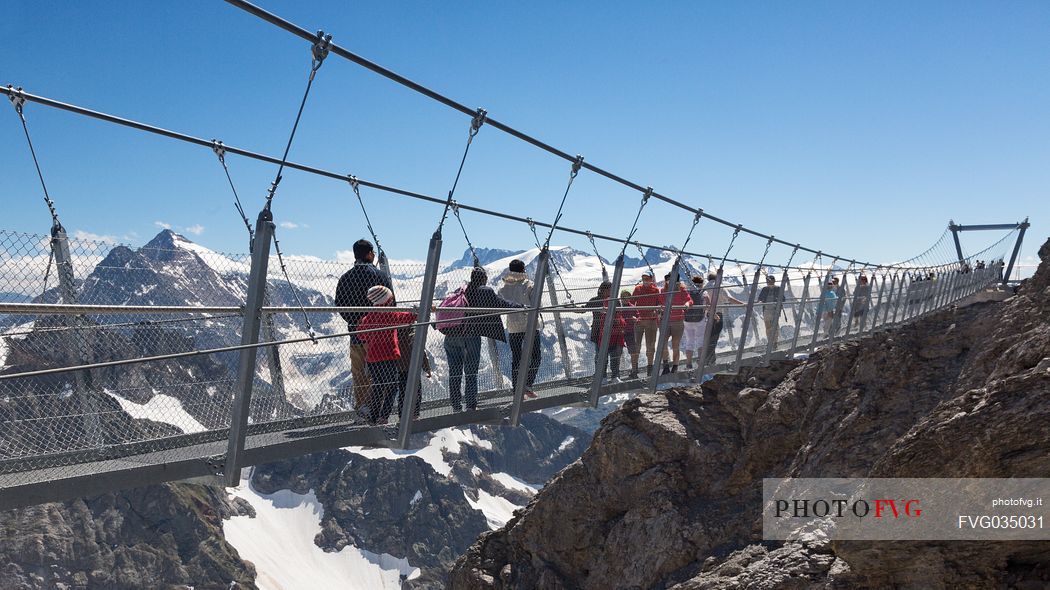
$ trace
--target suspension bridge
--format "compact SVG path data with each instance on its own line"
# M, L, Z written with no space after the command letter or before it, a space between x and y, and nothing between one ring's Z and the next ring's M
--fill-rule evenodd
M695 382L709 374L738 372L911 321L1009 281L1028 222L948 226L929 249L905 261L886 264L858 260L778 238L716 216L606 170L425 87L337 45L327 33L313 33L242 0L227 2L310 43L306 87L280 158L68 103L10 86L0 89L15 108L52 222L49 236L0 231L0 466L0 510L167 481L192 480L235 486L246 466L349 445L408 447L411 434L470 424L518 425L523 413L559 407L594 407L606 396ZM53 108L212 150L249 236L249 254L219 254L167 232L139 249L68 237L44 178L43 153L33 142L26 113L32 105ZM322 66L334 54L469 117L466 143L447 195L432 196L289 160L295 134ZM284 255L277 238L273 207L283 175L292 170L345 183L353 193L398 303L385 309L416 312L403 390L423 392L418 400L411 394L390 423L371 424L355 408L349 343L370 330L350 330L340 314L364 314L374 308L333 304L336 282L352 265ZM444 297L471 280L472 267L486 267L490 285L499 288L506 260L483 265L471 240L463 211L529 227L534 240L521 251L535 289L522 308L456 307L475 319L513 315L525 318L520 366L528 368L538 347L542 355L533 384L527 371L511 371L507 345L486 338L486 352L469 376L478 380L477 406L463 410L450 400L443 334L434 313L442 310ZM458 201L454 196L476 137L489 127L565 161L567 178L557 213L548 222ZM372 225L361 188L434 205L436 224L424 264L391 264ZM633 221L622 236L603 235L563 223L562 209L579 174L595 174L638 193ZM689 306L675 295L697 274L710 276L701 316L722 321L704 321L696 361L670 357L677 314ZM658 317L655 349L642 345L641 367L653 366L653 374L639 378L626 366L618 373L600 370L625 352L612 339L619 317L641 312ZM264 207L252 222L241 202L227 157L232 155L276 165ZM680 246L659 246L637 240L639 222L655 199L693 218ZM453 218L472 253L473 265L445 267L440 263L445 223ZM731 229L731 239L714 253L689 248L703 223ZM666 287L656 305L618 293L637 284L645 273ZM1003 231L990 245L971 254L963 250L960 231ZM594 256L551 246L558 232L587 238ZM757 261L731 257L739 239L757 239L766 247ZM773 247L791 250L785 260L771 260ZM615 256L604 258L600 249L611 245ZM577 262L595 272L572 272ZM777 286L771 298L761 285ZM577 304L585 296L597 307ZM598 297L601 285L612 295ZM632 247L642 258L629 259Z

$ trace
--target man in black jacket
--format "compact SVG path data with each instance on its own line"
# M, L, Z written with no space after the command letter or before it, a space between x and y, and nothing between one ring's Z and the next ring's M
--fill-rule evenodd
M373 245L368 240L362 239L354 243L353 250L355 261L354 266L339 279L335 296L335 306L362 307L371 305L367 297L368 290L373 286L381 285L393 290L390 277L374 265L375 255ZM356 409L367 408L371 393L371 381L365 361L365 345L356 335L351 335L350 353L352 382ZM360 320L365 314L360 312L339 312L347 323L349 332L355 331Z

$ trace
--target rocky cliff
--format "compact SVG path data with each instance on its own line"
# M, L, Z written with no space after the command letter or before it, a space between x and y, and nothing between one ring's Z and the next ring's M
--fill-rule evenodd
M484 535L453 567L448 588L674 588L685 590L724 588L1044 588L1050 586L1050 543L892 543L858 542L769 543L761 541L760 498L762 477L1046 477L1050 467L1050 241L1039 250L1044 264L1016 295L1004 301L960 305L902 327L823 349L805 360L784 362L713 380L700 389L675 389L633 399L606 419L580 460L561 473L502 529Z
M222 519L242 509L227 500L224 491L188 484L174 484L147 487L58 504L48 504L0 513L0 588L41 589L105 588L109 589L174 588L221 589L254 588L255 569L239 558L236 550L222 538Z

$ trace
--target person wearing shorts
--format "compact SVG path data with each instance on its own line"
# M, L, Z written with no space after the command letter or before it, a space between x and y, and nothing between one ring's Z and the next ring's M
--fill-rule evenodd
M680 350L681 342L684 332L684 318L687 310L681 308L692 306L693 302L684 283L679 282L671 295L670 273L664 277L665 285L662 290L661 304L665 304L668 296L672 296L668 326L670 351L665 351L663 366L663 374L676 372L680 359Z
M637 319L637 313L633 309L632 292L625 289L620 292L620 308L617 313L622 313L625 320L624 336L625 338L625 347L633 363L631 372L627 378L634 379L638 379L637 366L637 360L640 348L639 343L635 338L634 332Z
M684 331L682 343L687 359L686 369L690 371L693 367L694 353L699 365L704 333L707 324L706 317L707 308L710 302L710 296L703 290L704 280L702 276L697 275L692 277L689 293L694 305L685 311L684 324Z
M646 356L648 364L648 375L652 376L658 326L658 313L657 309L662 303L661 291L655 282L651 271L643 274L641 282L634 288L632 296L635 306L642 307L650 307L655 309L642 309L638 310L634 333L635 344L639 352L632 354L632 373L638 373L640 350L643 339L646 347Z

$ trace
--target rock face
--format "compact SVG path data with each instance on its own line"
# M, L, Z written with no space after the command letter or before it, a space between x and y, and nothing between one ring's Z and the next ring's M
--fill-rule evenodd
M562 472L502 529L484 535L453 567L448 588L676 588L683 590L722 588L1044 588L1050 586L1050 543L888 543L863 542L761 543L760 497L762 477L1045 477L1050 467L1050 242L1039 251L1044 264L1016 295L1001 303L983 303L946 310L913 324L821 350L804 362L794 361L714 379L701 389L667 391L634 399L605 419L582 459Z
M525 414L520 428L485 426L456 429L460 438L472 441L442 451L429 435L415 435L412 448L430 447L426 461L418 455L392 459L367 457L369 451L335 450L259 467L253 471L252 486L258 493L269 494L285 488L303 495L312 490L324 508L321 531L313 541L325 551L339 551L347 545L408 560L411 565L421 569L421 575L405 585L414 589L443 588L449 567L482 533L491 530L486 514L476 508L482 494L521 506L530 500L532 493L508 488L492 474L506 474L525 482L541 483L578 458L591 439L587 433L537 414ZM440 464L441 474L432 464Z
M255 568L240 559L235 549L223 540L221 521L239 509L226 501L225 492L188 484L172 484L147 487L58 504L48 504L0 513L0 588L38 589L87 588L124 589L159 588L254 588Z

